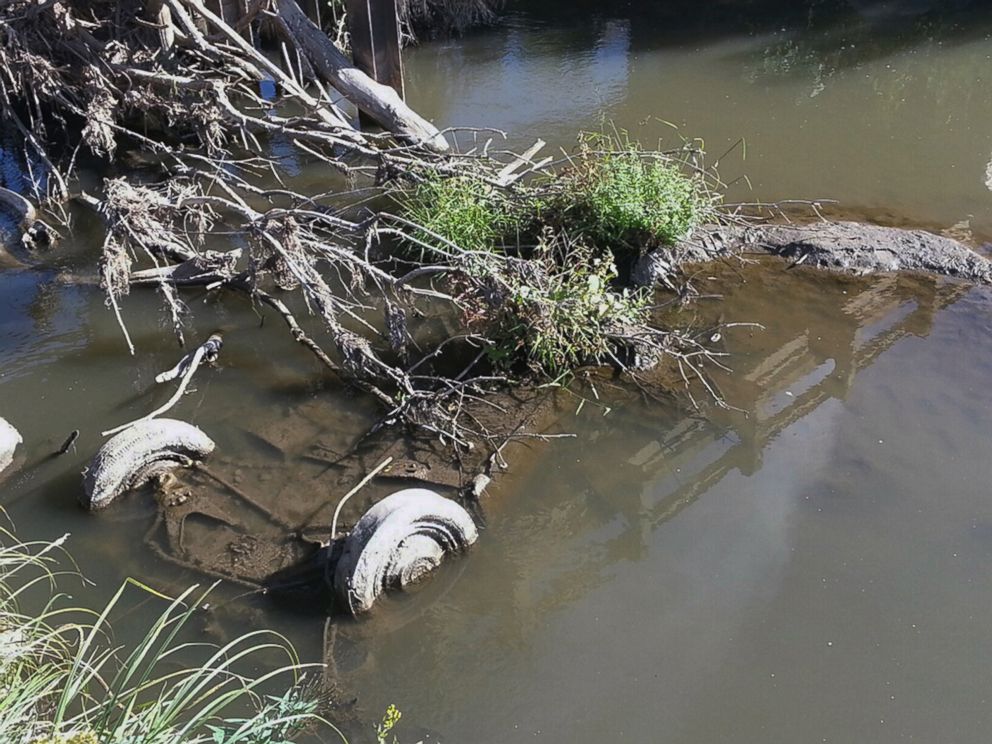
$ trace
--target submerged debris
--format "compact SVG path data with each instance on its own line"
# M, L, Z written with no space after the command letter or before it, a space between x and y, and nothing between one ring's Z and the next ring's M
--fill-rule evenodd
M0 417L0 472L6 469L12 462L16 448L23 440L18 430L9 423L4 418Z
M98 452L84 473L84 493L81 500L86 509L95 510L104 508L120 495L143 484L154 477L205 459L215 448L214 442L200 429L188 423L171 419L152 419L139 422L113 437Z
M402 589L418 581L439 565L447 553L464 551L479 538L476 525L467 511L455 502L427 489L406 489L388 496L366 512L346 539L343 552L335 570L334 586L337 596L352 615L357 616L368 612L383 591L395 588Z
M878 272L917 271L956 277L986 284L992 282L992 263L957 240L920 230L907 230L848 222L829 222L803 226L766 226L758 229L753 243L762 249L807 265L862 274Z

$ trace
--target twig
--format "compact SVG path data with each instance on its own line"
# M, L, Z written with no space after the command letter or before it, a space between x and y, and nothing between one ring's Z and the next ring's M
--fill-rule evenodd
M393 458L391 456L386 458L370 472L352 489L342 497L337 506L333 515L330 533L330 540L333 540L337 532L337 524L340 513L345 503L356 493L392 462Z
M59 449L55 453L56 456L66 455L73 446L80 435L80 429L75 429L70 434Z
M184 394L189 383L203 359L215 360L223 343L220 334L213 334L190 355L185 356L176 367L156 377L156 382L161 383L173 379L179 375L181 370L185 370L179 386L174 394L166 403L150 413L138 419L103 432L101 436L108 436L124 430L142 421L152 419L171 409Z

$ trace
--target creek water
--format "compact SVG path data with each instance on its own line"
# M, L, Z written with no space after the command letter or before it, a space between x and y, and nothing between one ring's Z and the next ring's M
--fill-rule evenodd
M562 398L557 429L578 436L535 445L491 495L483 537L471 555L447 564L419 593L389 600L368 622L325 624L324 617L220 590L220 610L203 632L215 640L265 624L288 634L307 661L331 660L342 696L356 698L352 741L372 740L369 725L392 702L403 711L399 740L465 742L662 740L668 742L925 741L984 742L992 725L988 615L992 602L992 462L987 454L992 415L992 291L924 277L843 278L764 262L706 267L695 279L705 298L673 318L687 326L739 320L763 325L729 329L716 341L733 373L714 371L714 381L732 409L650 399L605 378ZM598 127L603 115L645 139L674 140L667 118L718 155L744 137L748 145L723 157L721 174L736 182L731 199L835 198L880 220L992 235L992 72L991 14L974 2L749 3L745 14L731 4L681 3L645 10L618 3L610 13L577 2L512 6L508 24L459 39L420 45L406 58L411 103L444 125L505 127L515 147L541 136L553 147L571 145L578 129ZM174 365L178 354L157 296L135 292L126 301L129 329L139 353L131 358L96 286L61 280L54 271L0 271L0 410L25 436L21 467L0 485L2 500L24 539L50 539L71 531L70 549L95 586L73 592L96 604L129 575L170 592L204 577L158 558L143 543L157 509L147 492L95 516L77 507L79 472L101 441L99 431L146 413L172 392L151 390L155 374ZM374 406L330 382L271 316L263 323L247 302L190 294L195 319L190 339L221 329L226 337L220 368L201 374L175 414L201 425L217 440L219 461L262 501L283 506L291 522L343 493L325 484L313 447L343 452L374 418ZM101 237L82 220L57 267L69 275L89 263ZM162 608L157 599L131 605L117 633L125 639ZM186 535L201 550L224 540L201 518ZM82 432L73 452L47 458L76 427Z

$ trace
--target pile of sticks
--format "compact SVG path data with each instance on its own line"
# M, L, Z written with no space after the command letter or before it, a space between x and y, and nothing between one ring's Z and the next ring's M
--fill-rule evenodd
M427 346L414 344L410 320L444 311L454 318L478 315L480 308L497 307L517 279L539 269L519 255L467 250L387 210L356 207L397 182L415 182L426 175L468 176L493 188L511 191L548 160L535 161L541 143L520 156L492 145L502 134L484 130L444 133L409 108L396 93L360 72L293 0L252 0L240 21L230 25L199 0L0 0L0 116L23 142L24 161L43 163L47 178L35 180L35 196L53 216L69 198L97 211L107 228L99 260L99 279L131 352L124 301L134 286L159 289L181 345L189 312L180 295L191 287L240 295L279 314L293 337L335 375L378 399L384 410L379 426L402 424L461 448L504 442L503 433L489 431L473 414L491 391L512 382L489 363L485 325L462 323L462 331ZM325 164L341 175L341 183L318 193L296 190L285 182L280 159L267 154L276 138L306 161ZM631 329L637 344L692 362L703 352L697 343L656 328ZM120 174L85 192L78 185L76 167L83 156L115 163ZM131 173L119 167L122 153L138 154L144 170ZM355 112L362 111L382 126L382 131L362 131ZM458 138L471 140L471 149L459 152L449 144ZM393 251L398 240L409 250Z

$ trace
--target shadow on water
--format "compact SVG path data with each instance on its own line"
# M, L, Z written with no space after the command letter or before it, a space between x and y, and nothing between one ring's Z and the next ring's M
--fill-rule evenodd
M661 0L654 2L626 2L605 4L599 0L577 0L573 2L511 2L508 7L511 23L568 29L569 38L576 43L595 44L602 24L617 20L630 21L631 50L636 52L670 46L699 46L738 36L771 36L784 33L812 50L838 51L837 44L845 45L844 64L851 64L896 52L924 41L958 44L986 37L992 28L992 8L982 0L956 0L949 2L934 0L808 0L797 2L778 0L729 1L725 0Z

